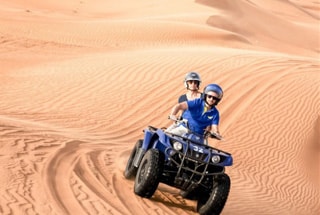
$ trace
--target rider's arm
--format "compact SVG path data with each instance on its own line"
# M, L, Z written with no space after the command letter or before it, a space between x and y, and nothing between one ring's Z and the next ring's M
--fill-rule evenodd
M218 111L219 110L216 110L216 114L213 119L213 121L212 121L210 126L207 127L209 127L208 131L211 131L209 132L214 133L220 135L219 128L219 127L220 115Z
M215 133L220 134L218 125L211 125L210 128L211 126L210 131Z
M187 102L181 102L183 103L179 103L174 106L171 111L170 117L175 117L177 113L181 110L183 111L188 109L188 105Z
M208 126L206 130L208 131L212 134L213 134L216 139L221 140L222 140L222 137L219 131L219 129L218 125L214 124L210 125L212 126Z
M212 133L220 134L218 125L209 125L211 126L207 126L205 130L206 131Z

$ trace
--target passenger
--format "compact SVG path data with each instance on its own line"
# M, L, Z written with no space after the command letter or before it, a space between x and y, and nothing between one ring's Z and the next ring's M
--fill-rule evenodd
M179 103L201 97L201 92L199 92L200 85L201 83L201 79L200 75L196 72L190 72L186 74L184 81L184 85L187 90L187 92L179 97L178 102Z
M201 82L201 78L199 74L196 72L191 72L187 73L184 79L184 85L187 90L187 92L179 97L178 102L179 103L186 101L187 101L202 97L201 96L201 92L199 91ZM182 111L181 118L183 118L184 112L183 113Z

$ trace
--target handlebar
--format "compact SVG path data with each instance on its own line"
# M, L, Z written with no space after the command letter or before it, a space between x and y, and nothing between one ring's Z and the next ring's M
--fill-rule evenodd
M187 119L183 119L180 117L178 118L174 116L170 115L169 114L168 119L169 119L175 122L176 123L184 123L189 128L188 124L188 120ZM219 140L223 140L222 136L220 134L208 131L206 131L204 135L206 137L208 137Z
M219 140L223 140L222 136L220 134L212 132L207 132L208 134L207 135L211 138L213 138Z
M176 122L177 123L182 123L187 124L188 120L181 118L183 117L178 117L178 118L174 116L169 115L168 118L169 119Z

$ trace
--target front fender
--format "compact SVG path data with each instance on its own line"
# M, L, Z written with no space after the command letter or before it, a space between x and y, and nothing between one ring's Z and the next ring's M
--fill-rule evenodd
M167 135L162 129L158 129L156 133L158 134L159 140L160 142L165 144L166 143L170 143L170 139Z
M156 134L148 129L145 129L144 132L144 137L142 145L142 147L145 151L149 149L150 148L151 148L150 144L151 144L152 141L151 141L153 137Z
M230 157L226 157L228 158L223 162L224 166L232 166L233 164L233 157L232 156L228 156Z

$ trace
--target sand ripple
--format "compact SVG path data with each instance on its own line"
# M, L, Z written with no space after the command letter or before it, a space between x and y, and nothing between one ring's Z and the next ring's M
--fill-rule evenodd
M157 2L143 1L133 3L119 0L118 4L104 1L86 2L69 1L65 3L50 0L43 2L13 0L0 5L1 16L0 35L0 63L2 70L0 76L0 174L0 214L59 214L168 215L196 215L196 202L181 198L178 190L161 184L152 199L142 199L133 193L133 181L123 179L123 173L129 154L136 140L142 138L142 130L148 125L163 127L170 125L167 116L180 94L184 92L183 79L186 72L193 70L199 71L203 80L201 87L213 82L219 83L225 89L225 97L219 105L221 116L221 131L226 140L222 142L211 140L210 144L234 154L234 165L226 170L231 177L232 187L223 214L273 214L316 215L320 209L319 159L320 155L319 133L320 111L319 4L313 1L161 1Z

